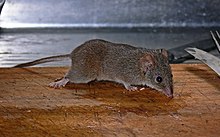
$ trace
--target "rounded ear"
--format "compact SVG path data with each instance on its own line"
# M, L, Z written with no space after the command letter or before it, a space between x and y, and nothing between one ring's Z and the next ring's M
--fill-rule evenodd
M154 66L155 63L152 55L148 53L149 54L144 54L140 59L141 69L144 74L150 69Z
M161 49L161 54L165 56L167 59L168 57L168 53L166 49Z

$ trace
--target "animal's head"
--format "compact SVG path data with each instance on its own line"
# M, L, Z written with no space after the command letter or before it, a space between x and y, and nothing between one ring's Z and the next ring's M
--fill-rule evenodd
M141 70L143 74L146 81L144 84L159 91L163 93L167 96L169 97L173 97L173 84L171 68L168 61L168 54L166 50L164 49L159 49L148 52L147 52L140 58Z

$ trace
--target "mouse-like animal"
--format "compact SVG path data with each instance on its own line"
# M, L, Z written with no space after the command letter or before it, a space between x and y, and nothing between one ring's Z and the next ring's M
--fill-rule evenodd
M139 89L135 86L147 86L157 90L163 93L169 97L173 97L173 84L171 68L168 61L168 52L164 49L149 49L133 47L133 46L125 44L113 43L108 41L97 39L87 41L73 50L70 54L61 55L48 57L40 59L30 62L16 65L15 67L25 67L43 63L48 62L55 61L66 58L70 58L72 60L72 64L70 69L62 79L58 81L49 84L50 87L58 88L66 85L68 82L73 83L87 83L94 80L102 80L111 81L123 84L126 89L130 91Z

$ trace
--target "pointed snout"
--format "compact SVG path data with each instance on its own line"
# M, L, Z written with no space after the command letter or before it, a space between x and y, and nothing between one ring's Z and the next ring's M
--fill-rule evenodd
M163 91L166 96L170 98L173 98L173 87L169 87L171 88L167 88Z

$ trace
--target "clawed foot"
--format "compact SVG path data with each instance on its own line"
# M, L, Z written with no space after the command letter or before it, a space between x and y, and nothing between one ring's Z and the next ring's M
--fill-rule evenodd
M48 85L50 86L48 87L57 88L65 87L65 86L69 81L69 79L68 78L64 78L58 81L54 82L53 82Z

